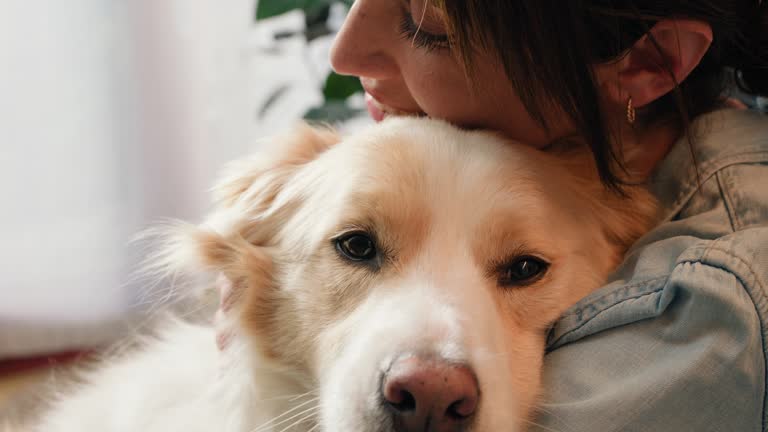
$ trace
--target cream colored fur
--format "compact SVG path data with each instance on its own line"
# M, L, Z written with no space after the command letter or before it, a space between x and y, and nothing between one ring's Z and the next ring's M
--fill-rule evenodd
M236 334L226 350L218 352L213 329L172 320L158 339L121 358L105 362L87 375L87 383L62 395L34 432L156 432L179 431L276 432L289 431L360 432L391 431L389 420L377 407L378 376L391 360L404 352L428 352L471 365L477 374L482 397L471 431L521 431L538 399L546 330L571 304L600 286L628 246L649 228L655 211L651 196L641 188L629 188L624 199L602 189L587 158L575 159L543 153L487 133L461 131L441 121L422 119L391 119L340 141L331 131L306 128L274 140L271 150L233 164L216 190L218 206L203 224L175 226L167 237L166 252L154 262L175 272L224 273L235 285L236 299L228 317ZM347 262L333 246L334 237L351 230L365 230L374 235L383 255L376 268ZM534 255L551 264L542 278L526 287L499 286L499 273L505 263L520 255Z

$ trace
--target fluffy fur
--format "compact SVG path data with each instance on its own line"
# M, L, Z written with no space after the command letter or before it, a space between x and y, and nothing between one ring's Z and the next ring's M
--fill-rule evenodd
M108 361L86 376L87 383L63 394L33 431L48 432L272 431L394 432L393 423L379 405L379 376L392 360L403 353L426 352L473 367L482 393L478 411L467 431L520 431L537 402L546 331L564 310L600 285L630 244L649 228L654 214L654 200L641 188L631 188L624 199L602 188L587 157L546 154L508 141L490 133L461 131L441 121L422 119L392 119L342 140L329 131L304 127L289 136L278 138L271 150L232 165L216 190L217 208L200 226L177 226L170 231L166 254L154 258L160 267L186 273L225 274L235 286L234 306L226 314L237 331L226 351L217 350L213 328L172 321L161 336L131 353ZM380 254L376 265L350 262L334 247L334 238L351 231L364 231L374 237ZM509 287L499 283L506 264L525 254L549 262L547 273L528 285Z

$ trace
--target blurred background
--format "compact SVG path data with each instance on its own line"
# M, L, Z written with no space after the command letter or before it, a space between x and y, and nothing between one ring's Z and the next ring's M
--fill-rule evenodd
M255 140L291 126L302 117L343 122L344 129L366 124L358 82L330 74L328 48L352 0L206 0L0 0L0 194L3 198L0 219L0 360L32 357L93 347L109 342L126 330L145 310L143 282L130 278L144 252L129 240L149 224L171 217L198 222L210 204L208 190L223 163L254 150Z

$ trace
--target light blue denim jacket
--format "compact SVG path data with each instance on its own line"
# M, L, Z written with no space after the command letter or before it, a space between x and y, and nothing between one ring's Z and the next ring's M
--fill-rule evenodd
M585 432L640 431L674 432L685 431L768 431L766 374L768 323L768 117L753 111L725 110L705 115L696 121L694 148L698 174L686 139L676 144L654 174L651 186L664 211L663 222L636 243L608 284L568 310L550 332L544 371L544 406L532 430Z

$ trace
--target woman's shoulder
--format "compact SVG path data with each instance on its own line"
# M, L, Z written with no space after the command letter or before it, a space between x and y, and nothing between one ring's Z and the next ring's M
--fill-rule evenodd
M671 312L671 306L679 307L681 301L694 302L711 317L732 315L734 310L746 311L734 320L761 322L760 332L768 337L768 225L753 227L710 238L702 238L675 228L676 221L658 227L669 234L653 239L641 239L644 243L633 248L605 286L586 297L570 308L553 327L549 334L548 351L597 333L648 319L659 318ZM696 321L689 321L689 325L696 326ZM676 325L688 325L681 322Z
M633 246L607 285L573 306L554 327L550 335L549 350L592 334L645 319L659 317L668 312L668 306L681 298L696 299L709 307L712 314L727 314L735 308L754 311L749 318L767 323L764 334L768 335L768 118L754 111L724 110L707 115L696 122L693 154L686 139L679 141L657 171L651 186L660 203L662 213L660 223Z
M698 222L721 223L720 233L724 234L768 223L768 136L768 117L755 111L727 109L707 114L696 120L691 129L691 136L680 139L659 166L650 182L650 188L659 201L663 213L662 222L686 220L690 229L696 230ZM701 235L708 238L718 234L710 229ZM716 220L713 210L721 217Z
M762 342L768 338L768 226L748 228L715 238L705 239L684 235L677 235L655 241L634 249L609 284L578 303L557 322L550 333L545 361L544 379L548 412L536 422L552 430L567 426L571 430L636 431L718 430L759 431L768 430L768 398L766 382L768 347Z
M768 294L768 166L765 149L736 151L721 158L708 159L714 168L704 167L699 189L667 208L666 219L634 245L608 284L577 303L562 316L549 332L543 379L548 411L535 421L549 431L566 426L571 430L637 431L715 430L768 431L768 386L766 382L768 354Z

